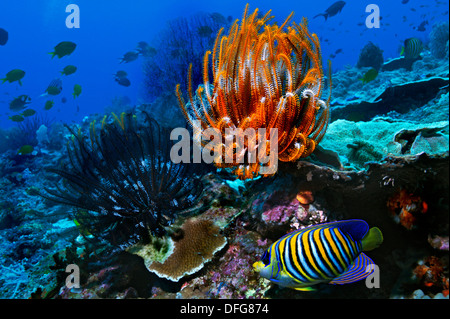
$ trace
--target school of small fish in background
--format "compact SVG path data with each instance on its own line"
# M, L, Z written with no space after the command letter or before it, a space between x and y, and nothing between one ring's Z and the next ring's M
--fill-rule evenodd
M145 41L140 41L135 49L127 52L121 57L119 59L119 63L123 63L127 64L136 60L141 56L146 57L153 57L156 53L156 49L152 47ZM114 80L120 85L125 87L129 87L131 85L131 81L127 77L127 72L122 70L118 70L114 75Z
M417 57L423 49L423 44L421 40L415 37L408 39L402 40L403 45L399 45L402 51L400 55L406 58L411 58L415 56ZM424 13L419 17L423 20L417 25L412 21L410 24L406 15L402 15L402 23L408 23L408 27L415 31L422 32L426 31L430 25L429 20L436 18L425 13ZM336 16L344 9L346 2L344 1L337 1L327 8L324 12L320 13L313 17L313 19L320 17L324 17L324 23L330 18ZM342 49L340 48L329 55L330 59L334 59L340 53L342 53ZM437 7L445 4L443 1L435 0L435 6ZM420 9L430 7L431 3L429 4L422 4L418 6ZM330 39L320 37L320 40L326 43L330 44ZM401 0L401 4L405 5L410 4L410 0ZM383 22L381 27L389 27L391 23L387 22ZM366 23L362 22L358 22L357 27L364 27ZM413 5L410 9L411 12L419 12ZM440 13L443 15L448 15L448 9ZM362 36L363 32L367 31L367 28L362 28L360 35ZM388 18L392 15L388 14L384 17ZM382 20L384 16L380 16L380 20ZM330 31L336 31L334 27ZM396 33L394 37L399 37ZM344 32L348 32L348 30L343 30Z
M31 96L24 94L22 94L10 100L9 109L13 112L19 113L8 117L12 122L22 122L27 117L34 116L37 112L33 109L28 107L32 100ZM77 46L74 42L68 41L64 41L59 43L54 47L54 51L48 53L54 58L55 57L62 58L71 55L75 50ZM14 69L6 73L5 77L1 79L2 83L12 83L17 82L21 87L26 73L24 70L18 69ZM55 78L48 84L47 88L41 96L42 97L52 96L53 97L59 95L63 89L63 82L61 78ZM77 66L71 65L66 65L60 72L62 76L69 76L77 72ZM20 155L26 155L31 154L34 150L32 145L23 145L16 153ZM8 41L9 38L7 30L0 28L0 45L5 45ZM81 85L75 83L72 94L74 99L80 95L82 91ZM44 110L47 111L53 107L55 103L51 98L44 103ZM64 104L67 100L64 96L60 101Z
M24 121L26 117L32 116L36 113L35 109L27 108L33 99L28 95L22 94L10 100L9 109L14 112L21 113L9 116L9 119L14 122L20 122ZM70 41L62 41L54 47L54 51L48 53L54 58L55 57L62 58L70 55L76 50L76 44ZM22 81L27 73L23 70L19 69L14 69L6 73L5 77L1 79L2 83L10 82L11 83L17 82L21 87L23 83ZM52 96L57 96L63 91L63 81L59 78L54 78L49 84L41 97ZM60 72L62 76L68 76L75 73L77 71L77 67L73 65L67 65ZM8 40L8 34L6 30L0 28L0 44L5 45ZM81 93L81 85L77 84L74 86L73 97L78 97ZM47 100L44 105L44 110L50 110L54 104L54 100ZM19 150L18 154L27 154L26 152Z
M32 116L37 113L34 109L28 108L33 99L28 95L22 94L12 99L9 103L9 109L13 112L19 113L7 117L14 122L20 122L24 121L26 117ZM151 57L156 54L156 50L144 41L140 41L135 49L127 52L120 59L119 63L129 63L137 60L139 56L147 57ZM60 59L73 53L77 47L76 43L69 41L62 41L55 46L53 51L49 53L52 59L56 57ZM50 82L41 97L54 97L60 94L63 90L63 80L59 76ZM19 69L12 69L1 79L2 83L12 83L16 82L22 86L26 71ZM127 72L123 70L119 70L114 74L114 79L120 86L129 87L131 84ZM71 75L77 72L78 67L74 65L66 65L60 72L61 76L66 77ZM6 45L9 39L9 33L4 29L0 27L0 46ZM74 100L82 94L82 86L79 84L74 84L72 96ZM18 150L18 154L23 155L30 154L33 150L31 145L25 145ZM47 111L53 108L56 102L52 99L48 99L44 105L44 110ZM62 97L60 102L67 103L67 97Z
M8 117L12 122L23 122L25 118L36 114L35 110L28 107L32 100L30 96L22 94L12 99L9 104L9 110L19 113ZM146 57L152 57L157 53L155 48L151 47L146 41L139 41L135 49L128 51L119 59L119 64L127 64L137 60L139 56ZM416 37L412 37L404 40L403 45L401 48L400 57L413 60L420 58L420 53L423 51L424 45L420 39ZM73 53L77 47L76 43L69 41L62 41L55 46L53 52L49 52L52 58L58 57L60 59ZM346 1L336 1L323 12L316 15L312 18L324 17L324 23L330 18L335 16L342 12L346 4ZM63 82L61 78L54 78L48 85L41 97L53 97L59 95L63 89ZM1 80L3 84L7 82L11 84L15 82L22 86L26 71L19 69L13 69L6 73L6 75ZM113 75L113 79L119 85L125 87L131 86L131 82L126 71L122 70L118 70ZM360 79L364 85L376 79L379 71L371 67ZM66 65L60 72L63 77L69 76L77 72L78 68L74 65ZM9 39L9 33L4 29L0 27L0 46L5 46ZM426 31L426 26L430 24L423 14L424 19L418 26L409 25L413 29L420 32ZM80 84L74 84L72 96L74 100L81 95L82 87ZM200 36L209 36L213 30L208 27L198 29ZM48 111L53 108L55 101L50 99L44 103L44 110ZM339 48L332 53L329 57L333 60L339 54L343 53L343 49ZM409 0L400 0L403 5L409 4ZM67 103L67 98L62 96L61 103ZM403 22L407 23L407 17L403 15ZM415 8L411 6L410 11L416 12ZM420 5L420 8L427 7L430 5ZM329 39L323 39L323 42L328 43ZM443 4L436 0L436 5ZM360 21L357 26L364 26ZM447 11L442 14L449 14Z

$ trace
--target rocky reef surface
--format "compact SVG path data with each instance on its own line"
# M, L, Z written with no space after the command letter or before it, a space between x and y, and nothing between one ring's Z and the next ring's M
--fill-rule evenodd
M236 180L224 170L215 170L204 177L205 192L198 207L175 223L185 236L180 236L176 231L165 241L155 241L148 247L130 247L111 258L103 258L94 243L83 241L76 224L67 216L70 208L50 202L35 194L49 183L45 168L54 166L66 156L64 145L67 132L61 125L49 139L41 139L33 154L17 155L15 150L6 150L0 156L0 182L2 193L0 212L0 297L5 298L328 298L448 298L449 174L449 117L448 60L436 58L425 50L421 59L413 63L410 69L381 70L375 80L365 83L359 81L367 69L350 67L333 75L332 121L320 146L310 157L295 163L280 163L278 172L274 177L243 181ZM299 292L272 284L253 271L252 265L274 241L290 231L319 223L353 218L360 218L381 229L384 236L383 244L369 254L380 269L380 288L367 288L364 281L342 286L320 285L316 292ZM77 264L80 270L81 288L66 288L67 264ZM151 109L152 105L140 105L137 110ZM82 124L87 128L91 118Z

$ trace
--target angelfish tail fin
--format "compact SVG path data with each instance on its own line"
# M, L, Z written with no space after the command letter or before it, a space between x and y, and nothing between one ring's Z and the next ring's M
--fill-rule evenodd
M369 229L369 230L362 240L361 242L363 251L369 251L374 249L378 247L382 244L383 240L383 236L381 231L378 227L373 227Z

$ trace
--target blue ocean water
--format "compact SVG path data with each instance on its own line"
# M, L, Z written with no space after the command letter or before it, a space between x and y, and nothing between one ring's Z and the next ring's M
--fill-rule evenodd
M285 0L277 2L267 0L257 1L208 1L204 0L182 1L157 1L135 0L131 2L116 0L80 1L44 0L40 1L24 0L19 3L5 0L0 3L0 27L9 32L8 44L0 47L0 77L15 68L26 71L22 87L17 82L0 85L0 127L5 128L17 125L8 118L15 113L9 111L9 102L15 97L25 93L33 99L29 107L65 123L78 122L87 114L102 113L115 97L127 96L133 104L145 102L145 87L143 83L143 65L142 58L125 65L119 63L119 58L126 52L134 49L139 41L146 41L151 45L156 36L165 26L167 21L183 16L188 17L198 12L219 13L226 17L241 18L246 3L250 3L250 10L258 8L264 12L270 9L277 20L282 20L294 11L294 21L300 22L303 16L308 18L310 30L320 36L324 61L338 50L342 51L331 58L334 71L341 69L346 65L355 65L362 47L370 41L381 47L385 59L399 56L401 46L406 38L417 37L426 43L433 24L448 20L448 1L441 0L433 1L418 0L404 1L382 1L377 3L382 18L380 28L369 29L365 25L367 5L372 1L347 1L341 13L326 20L322 17L312 18L332 5L332 1L316 0L313 5L309 2ZM76 73L63 79L63 92L55 98L55 106L49 111L44 111L45 97L40 96L54 78L61 77L59 73L68 63L79 67ZM60 41L72 41L78 45L73 55L53 59L48 54ZM67 28L65 22L68 15L65 8L71 3L78 4L80 11L80 28ZM120 69L126 70L132 84L129 88L118 85L112 75ZM80 83L83 92L75 101L72 97L73 86ZM417 27L427 19L426 31L418 31ZM67 99L67 103L61 103L62 96Z

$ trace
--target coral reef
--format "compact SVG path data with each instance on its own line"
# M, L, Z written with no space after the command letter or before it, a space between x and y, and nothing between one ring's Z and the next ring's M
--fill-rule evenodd
M68 146L70 166L59 169L48 169L66 180L65 186L55 185L56 189L48 189L40 195L50 200L78 208L74 218L86 234L92 234L99 240L112 244L116 247L122 247L137 241L148 241L150 236L164 234L164 227L173 221L177 213L193 205L201 193L202 186L198 179L194 178L192 168L182 163L176 164L170 161L170 149L172 144L169 138L168 129L162 128L146 114L146 126L139 124L134 116L122 114L120 118L115 116L114 123L106 123L104 118L98 136L95 121L90 126L90 139L82 135L80 129L77 134L73 129L68 128L73 136Z
M8 297L12 299L15 298L19 289L21 285L26 285L29 280L28 275L24 267L23 263L17 263L14 265L7 266L1 265L2 269L0 278L0 282L2 282L2 284L6 289L6 294L12 290L11 294Z
M346 119L354 121L368 121L378 115L386 114L394 111L402 114L417 109L436 97L442 88L449 84L449 78L433 77L428 78L400 84L388 86L381 94L370 101L357 101L345 104L345 107L337 107L332 110L332 120L341 119Z
M368 42L362 49L359 55L358 61L356 66L359 68L363 68L367 67L374 68L378 71L382 65L384 61L383 54L383 50L381 50L378 46L371 42Z
M8 149L18 150L21 146L26 145L36 146L38 143L37 132L42 125L43 125L49 129L55 124L55 120L48 117L48 116L37 115L32 117L28 117L22 122L18 123L17 127L10 128L7 132L6 140Z
M197 216L203 220L219 221L228 245L200 270L173 283L148 271L142 258L128 253L106 261L96 259L90 247L72 249L63 260L57 259L58 269L64 268L67 263L77 262L83 271L80 290L71 290L55 278L56 273L28 272L29 284L20 284L16 296L21 296L26 291L34 291L43 298L157 298L333 298L338 293L345 298L396 298L400 296L407 298L417 298L422 290L422 297L438 298L445 297L445 279L449 277L444 267L433 287L424 286L419 279L410 279L419 261L431 256L442 257L438 254L448 232L447 212L448 202L448 155L428 156L424 153L416 155L389 157L380 162L371 162L365 171L339 170L302 161L295 163L281 163L279 173L275 177L240 183L238 188L215 173L204 176L203 181L207 189L205 202L215 203ZM268 246L284 234L298 228L323 222L350 218L365 218L382 229L387 240L373 256L381 270L381 289L368 289L362 284L349 287L333 287L321 288L316 292L304 294L273 286L253 272L251 265L260 257ZM394 223L386 202L401 190L410 185L418 185L412 192L428 204L427 217L417 230L408 230ZM11 285L4 295L13 293L16 287ZM27 263L25 269L37 269ZM52 264L41 260L40 266ZM36 287L46 288L40 294ZM58 228L51 224L56 236ZM61 270L60 274L63 279L65 272ZM418 231L424 235L412 235ZM59 204L53 207L63 209ZM40 276L40 281L36 281L36 276Z
M448 265L448 256L440 258L433 256L429 256L424 259L419 261L417 266L413 271L414 276L418 281L423 290L431 290L435 291L436 296L437 295L436 291L442 294L443 297L448 297L449 293Z
M448 131L449 127L447 121L443 121L432 123L413 123L401 120L395 120L388 118L378 118L368 122L355 122L343 120L337 120L331 123L328 129L328 133L323 140L321 144L324 148L333 150L338 153L341 160L345 167L363 168L365 162L376 161L386 156L391 155L402 156L400 155L418 154L425 151L429 154L439 154L448 151ZM423 132L434 132L427 137L421 134Z
M407 229L410 230L416 228L422 217L422 214L426 214L428 210L428 204L424 201L418 196L408 192L404 189L401 189L391 197L387 202L387 206L392 215L395 219L398 222Z
M271 147L266 141L272 140L272 128L278 128L278 159L282 161L293 161L311 154L324 135L329 120L328 103L320 100L323 88L323 75L319 41L316 35L308 32L306 20L299 25L294 22L292 26L287 26L291 18L292 14L279 26L275 24L269 27L268 23L272 18L269 11L261 18L257 17L258 9L248 16L247 5L240 26L237 21L231 27L228 36L221 36L222 30L218 33L213 51L207 51L204 57L204 86L200 86L196 93L197 100L194 100L191 83L188 91L190 104L186 105L182 97L179 84L177 88L179 103L187 120L195 130L199 130L203 137L199 142L205 148L210 137L209 127L221 134L222 140L214 142L221 151L219 157L214 159L216 166L223 168L232 167L239 178L252 178L258 176L263 163L260 158L251 158L251 153L257 148L267 156ZM254 134L231 145L225 141L231 138L229 131L245 130L250 128ZM213 81L210 85L208 67L210 54L212 57L212 75ZM275 171L271 170L261 175L273 175ZM331 89L331 76L328 83Z
M384 63L383 62L382 68L381 66L382 71L392 71L397 70L403 68L409 71L411 71L414 63L419 60L420 60L421 57L414 59L408 59L402 56L397 58L390 59Z
M184 222L182 226L172 234L172 243L169 243L170 249L161 261L156 261L146 256L146 247L134 248L128 252L132 252L144 258L144 261L148 270L158 275L158 277L165 278L176 282L183 277L194 273L203 268L204 264L212 259L215 253L221 250L227 243L226 238L220 234L220 228L214 225L212 221L195 218L190 218Z
M376 150L374 146L362 140L356 140L346 146L350 149L348 156L350 161L357 164L361 167L364 166L364 163L372 161L377 161L382 160L383 154Z
M268 127L252 121L264 119L292 119L287 107L294 99L307 109L297 117L300 122L310 121L305 139L326 133L308 157L279 163L277 174L263 178L242 167L241 176L254 178L238 180L230 169L202 165L197 196L194 172L165 165L165 138L161 138L157 128L162 129L146 116L146 112L154 112L164 124L186 120L171 113L172 105L179 102L176 95L161 94L159 99L132 107L135 114L103 119L100 115L89 115L76 127L66 128L56 122L39 130L39 142L36 133L41 126L29 130L36 140L33 154L17 154L18 143L6 139L10 132L1 129L0 183L3 199L0 204L0 298L150 298L157 299L180 298L293 299L376 298L448 299L449 123L448 61L437 57L427 48L409 65L386 62L374 80L364 84L359 80L368 69L348 67L333 74L333 95L328 106L313 112L321 104L319 95L309 96L308 89L319 89L314 83L324 80L315 40L303 24L289 27L283 23L261 26L258 33L241 39L241 26L251 28L252 23L268 22L269 14L244 14L244 21L227 32L229 38L217 37L202 23L196 33L214 49L211 53L193 52L192 83L186 110L190 119L201 118L201 129L216 125L257 128ZM273 285L253 271L252 266L276 240L289 232L316 224L346 219L363 219L382 230L385 242L370 254L380 270L380 288L367 288L364 282L340 286L319 285L316 292L299 292ZM80 289L66 286L67 264L77 264L80 269ZM287 56L269 37L279 44L298 31L302 31L298 44ZM299 46L303 62L300 78L289 77L288 71L299 67L291 59ZM38 195L46 189L58 194L60 202L50 201ZM289 78L295 83L311 81L296 92L289 92ZM186 57L177 67L177 74L188 74ZM252 110L266 111L270 103L272 115L251 115ZM130 108L129 103L116 100L117 111ZM177 60L184 51L175 51L164 58ZM230 21L216 15L217 29ZM251 64L236 63L236 58L246 59L252 51ZM225 88L229 78L235 76L234 90ZM253 46L244 45L238 51L237 45L242 40L253 41ZM205 81L200 66L212 67ZM256 82L255 101L247 93ZM251 105L242 115L236 105ZM77 206L75 213L69 212L66 203ZM172 38L195 31L191 27ZM260 77L252 84L252 71ZM286 150L297 145L285 141ZM64 149L63 140L68 140L69 152ZM325 112L330 111L333 118L329 121ZM254 64L262 65L255 73ZM203 82L194 93L198 81Z
M421 55L422 59L414 62L411 71L407 71L403 68L391 70L382 70L374 80L365 84L358 80L362 77L366 69L361 69L349 67L334 74L333 99L331 103L331 113L332 121L343 118L355 121L368 121L377 116L385 114L392 118L405 120L413 122L420 118L421 122L432 122L441 121L448 118L448 90L446 86L448 82L449 67L448 60L440 60L433 57L429 51L423 51ZM389 103L383 101L383 97L389 99ZM367 110L371 113L366 114Z
M169 92L163 92L152 102L138 105L135 109L136 114L144 113L146 112L150 114L157 120L160 125L168 127L186 127L186 122L182 112L179 107L177 98L175 94L173 94L173 89Z
M332 119L321 145L324 149L338 153L341 162L345 168L363 169L366 162L377 161L386 156L393 155L400 156L425 152L429 154L441 154L448 151L449 132L448 121L449 116L448 101L448 61L438 60L431 55L426 49L422 54L422 59L414 62L410 73L403 68L390 71L382 70L374 80L362 86L361 82L356 80L362 76L362 71L351 67L334 74L334 87L331 108Z
M449 51L448 53L449 31L449 22L442 22L434 25L429 35L429 45L431 53L435 58L442 59L448 57Z

